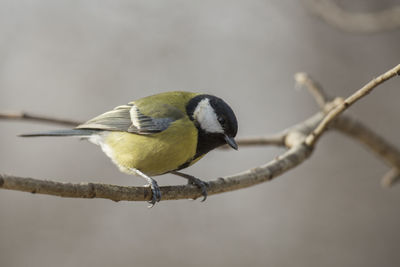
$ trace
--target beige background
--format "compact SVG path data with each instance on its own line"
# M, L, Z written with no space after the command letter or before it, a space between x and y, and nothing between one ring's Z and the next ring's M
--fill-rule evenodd
M294 89L293 74L298 71L307 71L319 80L332 95L347 96L371 78L400 63L400 30L373 34L346 33L331 27L309 13L299 1L258 0L244 1L115 0L77 1L14 1L0 0L0 110L26 110L34 113L81 120L86 120L113 107L150 94L177 89L207 92L221 97L231 104L238 117L241 137L273 133L302 120L318 109L306 91ZM205 203L188 200L162 202L152 209L147 209L146 203L113 202L99 199L90 200L70 199L0 190L0 266L299 266L400 266L399 206L400 186L388 190L380 187L379 179L389 168L356 143L337 133L329 133L321 141L312 158L302 165L271 182L246 189L210 197ZM20 139L15 136L20 133L57 128L47 125L5 121L0 121L0 172L70 182L90 181L126 185L143 185L143 180L120 173L98 148L86 142L65 138ZM392 79L349 111L399 147L400 79ZM231 174L267 162L282 151L275 148L241 148L239 152L214 151L186 172L205 179ZM387 7L396 1L357 1L345 5L347 1L338 2L352 11L367 11ZM160 185L185 183L182 179L166 176L157 177Z

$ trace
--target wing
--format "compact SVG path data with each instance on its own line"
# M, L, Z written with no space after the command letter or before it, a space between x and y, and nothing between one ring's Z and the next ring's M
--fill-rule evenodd
M157 105L152 110L146 109L148 114L144 115L135 104L135 101L128 104L116 107L112 110L100 115L77 127L79 129L93 129L115 131L123 131L140 134L150 134L160 132L168 128L172 122L183 117L184 115L182 111L175 107L170 105Z

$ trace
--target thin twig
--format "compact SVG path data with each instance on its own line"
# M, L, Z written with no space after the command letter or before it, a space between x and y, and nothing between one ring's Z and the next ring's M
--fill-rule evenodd
M336 4L334 0L303 0L309 10L320 17L328 23L342 30L350 32L367 33L373 33L397 29L400 25L400 5L396 5L386 9L372 12L367 12L363 13L357 12L350 12L345 10Z
M400 174L399 169L395 168L393 168L385 174L382 178L381 180L381 184L382 186L387 188L392 186L396 183L400 181Z
M326 116L315 129L312 133L308 135L305 141L307 145L312 146L317 142L319 138L327 128L331 122L337 118L342 112L348 108L357 101L371 92L375 88L382 83L395 76L400 73L400 64L395 67L381 75L373 79L368 83L360 89L346 99L344 100L337 98L336 101L341 102L335 106Z
M250 146L264 146L268 145L268 146L272 145L277 146L285 146L285 142L286 134L284 133L279 133L279 134L267 136L253 137L242 138L238 138L236 141L239 147ZM229 149L231 148L227 145L220 147L223 149Z
M388 173L384 175L381 181L382 186L387 187L391 186L399 180L400 180L400 151L381 136L359 121L348 115L343 115L343 114L335 119L332 124L333 128L343 133L366 146L371 151L384 160L392 168ZM305 86L320 106L322 110L329 111L334 105L334 101L329 102L330 97L326 94L321 86L306 73L300 73L300 75L294 75L298 86ZM325 106L321 106L321 98L326 102Z
M0 112L0 119L13 120L24 120L40 122L74 127L82 123L77 121L64 119L60 119L52 117L45 116L39 115L34 115L30 113L24 112ZM254 146L267 145L284 146L285 137L284 133L268 136L255 137L245 138L240 138L236 140L237 144L241 146ZM228 146L223 146L222 149L228 148Z
M81 123L77 121L64 119L60 119L52 117L43 116L35 115L29 113L23 112L1 112L0 115L0 119L15 120L26 120L40 122L55 124L63 125L66 126L70 126L74 127L80 124L82 124Z
M330 100L328 96L326 95L321 86L306 73L304 72L299 72L294 75L294 78L296 82L296 85L299 86L306 87L311 95L312 95L319 106L322 110L326 107L326 105Z
M368 127L362 123L349 116L341 116L331 125L336 129L358 141L367 147L378 156L382 158L389 166L397 168L400 170L400 152L395 146L390 143L373 131Z
M332 126L334 129L338 130L363 144L379 157L382 157L385 162L389 165L400 170L400 151L395 146L391 144L382 137L365 125L364 124L348 115L343 115L343 114L333 121ZM301 86L305 86L314 98L316 102L320 104L322 99L327 102L321 108L322 110L326 109L326 106L330 106L334 104L327 101L329 98L322 88L322 87L306 73L300 73L296 75L296 82Z
M257 137L241 138L237 140L238 145L243 146L253 146L257 145L258 146L263 145L267 145L284 146L285 144L285 135L283 134L276 134L278 135L274 135L262 137Z

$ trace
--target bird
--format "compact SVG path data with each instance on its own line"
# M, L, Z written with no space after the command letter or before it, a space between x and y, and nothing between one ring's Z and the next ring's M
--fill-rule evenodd
M72 129L58 130L25 134L19 136L24 137L55 136L73 136L82 138L100 146L102 150L122 172L144 178L153 193L149 201L151 207L161 200L161 192L156 180L151 177L171 173L186 178L190 184L193 184L200 188L203 196L203 202L207 197L207 183L193 176L179 171L194 164L210 151L225 144L236 150L239 148L235 140L238 129L238 123L232 108L221 98L208 94L180 91L172 91L151 95L114 108L79 125Z

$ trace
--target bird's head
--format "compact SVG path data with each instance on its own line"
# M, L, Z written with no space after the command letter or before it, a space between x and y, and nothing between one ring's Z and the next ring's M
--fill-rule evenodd
M230 107L226 102L219 98L211 95L202 94L196 96L190 100L187 106L187 112L189 116L194 122L199 131L199 145L204 146L205 153L213 149L226 143L236 151L238 147L234 139L237 133L238 127L236 116Z

